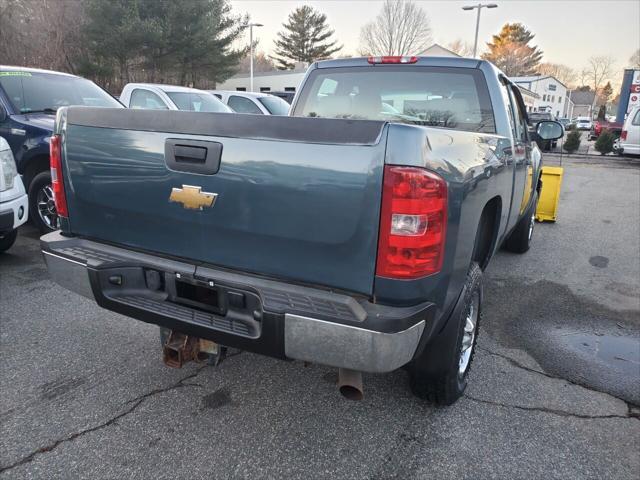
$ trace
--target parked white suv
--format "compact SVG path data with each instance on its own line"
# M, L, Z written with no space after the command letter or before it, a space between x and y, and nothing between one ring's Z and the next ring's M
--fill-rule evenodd
M616 150L621 154L640 155L640 107L634 107L629 113L624 123L622 131L619 139L617 142Z
M28 217L28 197L21 179L17 172L17 168L15 162L12 152L8 143L3 137L0 137L0 253L9 249L13 244L17 237L17 228L26 222Z
M137 109L174 110L205 112L220 112L229 113L233 111L216 97L205 91L187 87L145 83L128 83L122 90L119 100L126 108Z
M264 93L236 91L214 90L207 91L214 95L235 112L240 113L272 115L280 115L284 116L288 115L290 105L281 98L276 96Z

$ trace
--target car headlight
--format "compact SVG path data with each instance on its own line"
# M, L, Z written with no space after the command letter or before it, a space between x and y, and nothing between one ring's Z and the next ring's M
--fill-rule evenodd
M15 161L11 149L0 151L0 191L8 190L12 188L14 183L14 180L18 173Z

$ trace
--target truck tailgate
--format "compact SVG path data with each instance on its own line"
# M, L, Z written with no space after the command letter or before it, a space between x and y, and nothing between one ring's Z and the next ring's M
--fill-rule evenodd
M371 294L373 286L382 185L386 130L384 122L162 111L70 108L58 118L63 137L63 168L69 214L68 231L77 235L190 260L300 282ZM219 157L219 170L202 168L201 146L210 146L206 158ZM215 199L203 192L218 194Z

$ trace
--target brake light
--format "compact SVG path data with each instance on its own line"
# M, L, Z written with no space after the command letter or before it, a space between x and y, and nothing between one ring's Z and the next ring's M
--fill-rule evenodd
M418 56L371 56L367 58L369 64L412 64L418 61Z
M61 149L61 139L60 135L53 135L50 139L50 165L52 184L52 188L57 212L59 216L68 217L68 213L62 172Z
M392 166L385 166L384 173L381 214L376 271L377 276L392 278L407 279L418 278L440 272L443 262L447 215L447 185L443 178L434 173L421 168Z
M622 130L620 137L620 139L626 141L627 139L627 132L626 130Z

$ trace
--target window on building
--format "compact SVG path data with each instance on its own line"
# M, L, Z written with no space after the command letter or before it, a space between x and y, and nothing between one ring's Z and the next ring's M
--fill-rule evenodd
M270 92L270 87L260 87L260 92Z
M555 102L555 95L551 97L551 102Z
M557 86L554 84L550 84L548 87L549 90L552 91L556 91Z
M244 87L238 87L237 86L236 91L242 91L242 92L246 91L246 88Z
M543 94L542 101L546 101L547 97L546 94Z
M285 87L284 90L286 92L294 92L296 91L296 87Z

